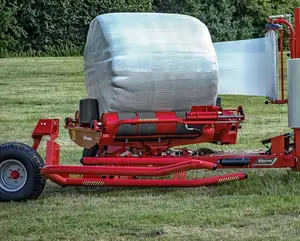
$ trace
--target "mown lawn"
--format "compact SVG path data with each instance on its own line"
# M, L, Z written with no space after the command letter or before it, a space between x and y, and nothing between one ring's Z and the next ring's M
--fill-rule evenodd
M217 186L185 189L175 188L115 188L111 189L91 188L62 188L53 183L48 182L45 190L39 200L25 203L0 203L0 241L27 240L33 241L38 240L204 240L299 240L300 232L300 174L289 170L249 170L249 178L244 181ZM78 163L82 150L70 141L66 131L62 128L64 117L73 115L78 106L79 99L86 96L83 72L83 58L16 58L16 59L0 59L0 142L20 141L31 145L30 135L38 119L44 117L57 117L61 119L61 135L58 142L62 144L61 163ZM255 150L263 148L259 140L290 131L287 127L287 106L264 105L264 98L248 97L249 98L228 96L223 98L224 107L244 106L247 119L239 135L238 145L225 148L233 150ZM44 156L45 148L44 142L40 151Z

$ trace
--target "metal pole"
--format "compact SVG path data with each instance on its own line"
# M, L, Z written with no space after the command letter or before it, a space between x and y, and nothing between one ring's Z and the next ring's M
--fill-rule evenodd
M300 58L300 8L298 7L299 8L295 8L294 13L294 17L295 39L295 58Z

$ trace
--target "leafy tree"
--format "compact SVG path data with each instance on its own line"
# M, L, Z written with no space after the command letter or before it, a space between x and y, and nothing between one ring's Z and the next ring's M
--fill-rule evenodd
M10 0L0 0L0 57L2 57L6 55L9 51L13 51L18 42L18 40L21 36L25 35L25 33L19 23L16 16L18 13L19 8L16 0L8 1Z
M228 0L154 0L153 4L154 6L154 10L160 12L169 12L182 14L186 14L197 18L207 25L211 33L213 41L224 41L240 39L245 39L251 37L254 29L252 26L253 24L253 19L248 16L237 16L236 12L237 10L236 6L232 5L232 1Z
M129 12L152 11L152 0L103 0L99 1L93 0L15 0L16 5L20 5L21 11L13 16L27 35L23 38L19 38L19 44L16 51L40 53L51 53L51 55L69 55L73 50L75 53L82 51L86 34L88 29L89 23L93 18L102 13L115 12ZM13 8L10 6L11 12L13 12Z
M160 12L186 14L197 18L207 25L212 35L213 41L224 41L260 37L265 34L264 26L269 15L288 13L293 13L293 8L300 5L300 0L100 0L0 0L0 56L6 56L12 53L25 52L34 55L46 54L55 56L62 55L82 54L85 39L90 21L95 17L100 14L111 12Z

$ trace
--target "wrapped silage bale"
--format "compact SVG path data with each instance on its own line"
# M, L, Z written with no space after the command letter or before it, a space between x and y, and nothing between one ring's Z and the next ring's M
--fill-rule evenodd
M179 111L189 110L192 105L215 105L218 89L218 67L216 54L208 28L196 18L184 15L159 13L108 13L96 17L90 24L84 51L84 66L86 86L88 97L98 99L100 113L107 112L129 112L166 111L170 110Z

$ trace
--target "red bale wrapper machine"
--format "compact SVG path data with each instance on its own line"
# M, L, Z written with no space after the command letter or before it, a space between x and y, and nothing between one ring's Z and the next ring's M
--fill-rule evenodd
M60 157L60 146L56 141L59 135L59 119L40 119L32 133L33 147L20 143L8 143L0 145L0 201L18 201L38 198L42 192L48 179L62 186L169 187L197 187L247 179L247 174L243 172L188 180L185 173L190 170L205 169L210 170L234 168L290 168L300 170L300 118L300 87L300 53L300 8L295 8L294 27L286 19L286 15L269 17L268 28L280 30L281 60L281 86L282 90L281 99L277 100L272 104L284 104L288 102L289 120L289 127L294 130L290 133L281 135L262 141L262 145L270 145L266 152L248 153L212 153L204 149L192 150L186 148L180 149L171 149L175 147L203 143L211 143L225 145L235 144L237 140L237 134L245 117L244 112L241 106L236 109L223 109L219 103L214 106L192 106L189 112L181 113L172 112L134 113L105 113L100 116L98 110L98 101L94 99L86 99L80 100L79 111L75 113L75 118L66 118L65 127L69 132L70 139L84 149L80 165L61 165L59 161ZM291 58L288 63L289 95L288 100L284 98L283 65L283 34L282 25L286 25L290 33L289 40ZM43 136L48 136L45 163L37 151Z

